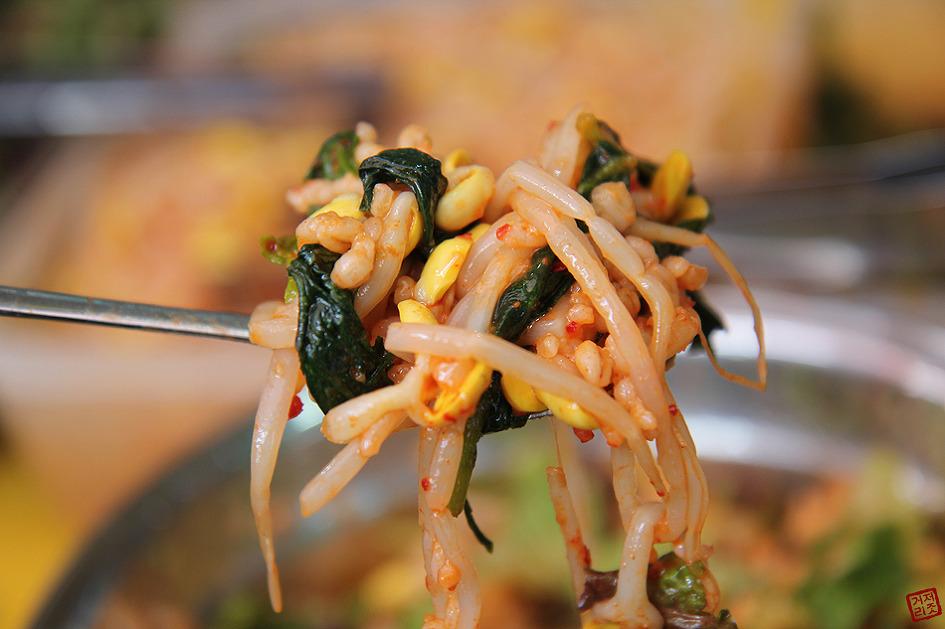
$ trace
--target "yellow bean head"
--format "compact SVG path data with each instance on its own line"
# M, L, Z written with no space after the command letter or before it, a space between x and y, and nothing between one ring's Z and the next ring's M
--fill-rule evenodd
M452 188L447 191L440 199L435 214L435 222L438 227L446 231L457 231L482 217L486 206L490 200L495 190L495 177L488 168L481 166L470 166L466 175Z
M483 363L477 361L458 389L443 391L435 400L432 411L425 417L431 425L441 425L450 424L466 418L474 412L479 399L491 383L492 370Z
M437 324L438 322L431 310L427 306L420 302L412 299L406 299L397 304L399 314L401 322L408 323L414 323Z
M442 168L444 175L449 173L460 167L471 165L473 162L471 157L467 151L463 149L456 149L449 153L442 163Z
M540 390L536 390L536 397L547 406L550 411L559 419L578 429L593 430L599 427L596 420L588 413L576 403L563 397Z
M472 236L465 234L447 240L439 244L430 255L415 286L414 295L417 300L430 307L439 301L455 281L464 262L472 242Z
M504 374L501 379L501 386L507 400L514 409L519 412L528 413L540 412L546 409L546 405L539 400L533 387L525 382L516 378Z
M327 212L335 212L338 216L356 218L360 220L364 217L364 213L360 209L360 195L350 193L346 193L338 196L328 203L312 214L312 216L323 214Z
M691 163L687 155L680 151L674 151L658 169L654 175L651 188L654 199L657 220L666 222L672 219L685 198L692 178L692 170Z

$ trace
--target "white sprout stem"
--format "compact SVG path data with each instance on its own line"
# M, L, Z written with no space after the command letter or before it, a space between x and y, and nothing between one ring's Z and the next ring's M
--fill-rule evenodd
M291 348L295 346L298 324L298 298L287 304L277 301L263 302L254 309L249 321L250 341L255 344L270 349L278 349Z
M424 492L428 506L435 512L447 509L454 488L462 453L464 426L465 422L458 423L437 429L435 443L432 450L429 474L426 478L426 485Z
M473 358L502 373L519 379L538 389L562 392L593 416L602 428L620 436L628 442L657 491L665 491L664 482L648 445L639 426L624 408L603 390L588 383L580 376L555 368L547 361L527 350L493 335L439 325L408 323L391 323L384 345L392 351L414 352L455 359Z
M652 241L668 242L687 247L705 246L740 291L751 309L756 337L759 349L757 364L758 380L750 380L739 375L726 372L717 361L710 346L700 332L704 344L713 365L722 376L734 382L760 390L765 388L767 377L767 364L765 358L766 351L762 316L758 305L746 281L723 249L707 235L637 217L627 233Z
M590 236L600 249L602 254L616 266L634 285L650 306L654 321L651 353L658 372L663 372L665 360L669 358L665 353L674 310L671 297L662 283L654 281L647 276L644 262L627 242L623 234L608 220L597 215L592 204L570 187L564 185L543 170L525 161L517 161L501 177L511 179L521 189L546 202L559 212L576 220L582 220L587 224Z
M629 375L645 407L660 421L668 421L668 408L662 393L662 377L657 369L636 323L622 302L602 265L597 262L595 254L582 246L583 236L572 218L559 216L546 202L525 192L515 192L510 200L516 212L545 235L549 245L558 258L568 269L604 320L622 361L621 370Z
M651 627L655 629L662 627L663 621L661 614L648 600L646 582L655 526L662 514L663 504L656 502L648 502L640 505L634 510L627 533L620 565L616 592L610 600L599 604L592 611L595 615L612 621L617 620L622 625L633 627Z
M322 423L322 433L333 443L347 443L364 432L379 418L385 414L406 409L416 402L423 384L424 372L415 368L410 370L400 383L378 389L351 399L331 409L324 417Z
M709 508L709 499L707 481L701 465L697 457L695 445L681 412L674 419L674 430L682 446L682 452L688 484L688 498L687 527L682 549L681 556L688 563L707 558L701 543L701 534Z
M529 252L502 245L492 262L460 301L456 303L452 312L446 321L447 325L485 332L489 330L495 305L510 282L513 272L528 258Z
M566 554L572 578L572 583L576 598L580 599L584 589L586 569L590 567L590 557L582 536L580 527L568 488L565 474L562 468L549 466L546 470L546 474L550 495L565 544Z
M577 185L580 175L579 169L583 164L590 150L590 144L581 135L577 123L581 115L588 111L585 105L576 105L566 116L547 136L539 158L539 162L542 168L563 184L572 187Z
M426 575L426 586L431 598L435 618L443 619L446 617L449 594L448 590L442 587L436 576L445 563L444 552L441 544L436 535L432 520L432 511L429 506L425 494L422 479L429 475L433 457L436 433L435 428L421 427L419 431L418 442L419 461L418 472L420 478L418 484L418 498L419 520L423 533L422 538L422 546Z
M384 440L400 425L406 414L403 411L388 413L363 433L359 439L349 442L302 490L299 497L303 517L309 517L318 511L342 491L360 471L366 463L379 449ZM369 448L364 445L369 438L371 442Z
M593 528L591 524L590 485L587 471L582 464L577 446L577 440L571 427L563 421L558 420L553 422L555 441L559 466L565 475L568 487L572 489L570 493L578 526L584 533L585 544L589 547L594 547Z
M299 375L299 359L294 349L275 349L270 362L269 373L261 397L255 420L251 464L251 501L260 544L266 564L268 586L271 603L274 610L281 611L282 597L275 557L272 516L270 508L270 487L280 446Z
M357 291L354 301L355 310L362 319L375 308L388 293L393 286L405 257L412 211L417 208L417 200L411 191L405 191L398 194L383 220L383 231L376 245L374 266L368 280Z
M637 486L637 475L634 454L625 443L610 449L613 481L613 486L624 531L628 530L633 512L640 503Z

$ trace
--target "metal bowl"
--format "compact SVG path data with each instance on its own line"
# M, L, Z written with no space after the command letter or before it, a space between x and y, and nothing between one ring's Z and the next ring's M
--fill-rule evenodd
M770 375L766 393L744 388L720 378L702 354L680 356L668 376L712 481L719 477L747 479L770 489L769 500L776 500L790 479L852 473L877 445L895 452L907 465L901 496L938 517L945 511L945 330L852 303L771 293L759 296L765 319ZM255 535L248 494L251 419L245 426L169 474L126 509L87 548L34 621L34 629L120 626L133 620L136 626L216 626L223 606L243 592L264 592L264 568ZM287 595L286 608L298 609L331 595L361 569L356 548L339 555L345 544L366 544L391 513L403 513L415 528L415 439L413 431L398 434L335 501L309 520L298 517L297 492L330 458L338 447L325 441L310 417L289 423L273 484L272 498L284 587L303 591ZM711 299L725 315L729 331L713 339L722 364L734 371L751 372L756 350L749 317L737 296L715 289ZM553 455L547 429L537 425L486 439L477 474L505 473L525 440L544 442L549 465ZM546 554L561 555L560 545ZM367 537L357 537L356 531L370 531Z

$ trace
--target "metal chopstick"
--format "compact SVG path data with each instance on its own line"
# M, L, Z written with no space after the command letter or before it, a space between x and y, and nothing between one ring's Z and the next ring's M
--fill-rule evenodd
M249 315L245 314L176 308L146 304L94 298L46 291L5 286L0 286L0 315L6 316L77 322L99 325L243 341L249 342Z

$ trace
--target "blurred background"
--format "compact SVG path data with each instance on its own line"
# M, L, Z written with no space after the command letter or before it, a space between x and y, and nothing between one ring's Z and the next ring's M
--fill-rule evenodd
M516 158L534 156L544 127L582 101L620 133L627 148L660 161L676 147L691 154L699 186L716 204L714 234L755 287L836 296L875 308L895 326L895 312L943 324L945 308L945 47L945 4L921 0L724 0L709 2L512 1L310 2L299 0L7 0L0 4L0 284L170 305L249 312L257 302L281 295L285 277L257 253L259 236L285 233L295 220L284 202L284 190L300 180L324 137L364 119L377 125L382 143L411 121L428 128L438 153L461 147L498 172ZM0 342L0 628L23 626L80 546L118 507L183 457L248 419L266 370L269 352L245 345L29 321L1 320Z

